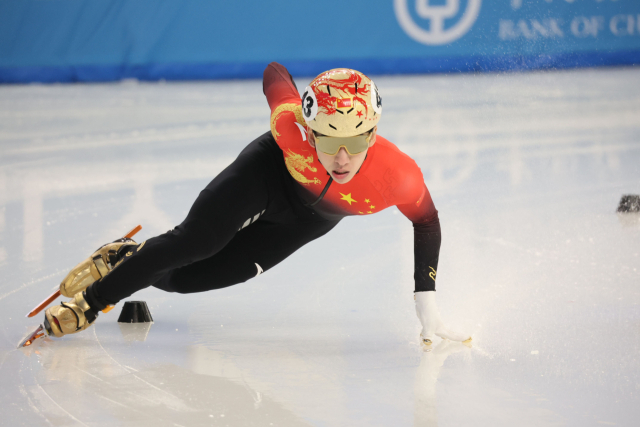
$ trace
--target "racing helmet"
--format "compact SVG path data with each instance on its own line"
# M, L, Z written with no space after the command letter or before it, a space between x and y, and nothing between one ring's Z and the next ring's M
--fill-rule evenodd
M374 128L379 121L382 111L382 102L377 88L373 81L360 72L352 69L338 68L321 73L306 87L302 97L302 112L306 123L314 131L330 137L349 137L364 133Z

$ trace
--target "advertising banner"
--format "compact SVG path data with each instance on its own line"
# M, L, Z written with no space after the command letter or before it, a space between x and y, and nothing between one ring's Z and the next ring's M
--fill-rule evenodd
M214 0L0 0L0 82L106 81L125 78L156 79L258 78L268 62L277 61L287 66L294 75L314 75L326 69L339 66L357 68L368 74L481 71L640 64L640 0L367 0L281 0L272 2L253 0L220 1Z

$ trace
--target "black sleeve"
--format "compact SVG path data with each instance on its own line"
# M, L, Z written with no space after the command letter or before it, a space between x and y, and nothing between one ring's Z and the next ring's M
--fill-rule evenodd
M430 291L435 291L435 282L441 242L441 230L439 220L437 216L426 223L414 223L414 246L415 268L414 274L415 284L415 292Z

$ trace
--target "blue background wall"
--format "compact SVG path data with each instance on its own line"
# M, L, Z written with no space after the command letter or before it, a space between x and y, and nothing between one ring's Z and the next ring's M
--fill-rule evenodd
M233 78L260 77L267 62L278 61L287 66L294 75L314 75L333 66L346 66L360 69L367 74L493 70L628 64L640 64L640 0L634 0L342 0L281 0L277 1L239 0L0 0L0 82L57 81L100 81L124 78L156 79Z

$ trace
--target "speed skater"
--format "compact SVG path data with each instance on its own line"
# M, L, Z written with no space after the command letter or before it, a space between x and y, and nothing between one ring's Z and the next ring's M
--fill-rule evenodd
M46 309L44 326L49 334L59 337L84 330L95 322L100 312L150 285L168 292L186 293L203 292L244 282L269 270L301 247L329 232L344 216L369 215L395 205L414 225L414 270L416 311L422 326L421 339L428 346L436 336L456 341L468 341L471 336L450 331L444 326L435 300L435 286L441 239L441 229L437 212L418 165L389 141L377 134L377 125L382 113L382 101L377 86L366 75L351 69L332 69L317 76L305 89L301 98L293 80L285 67L275 62L268 65L264 72L263 90L271 111L270 130L250 143L237 158L202 190L183 222L168 232L139 243L127 238L105 245L73 269L60 284L60 293L72 300Z

